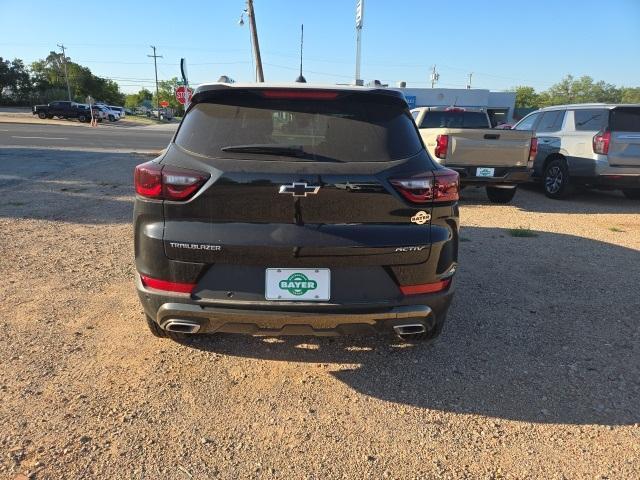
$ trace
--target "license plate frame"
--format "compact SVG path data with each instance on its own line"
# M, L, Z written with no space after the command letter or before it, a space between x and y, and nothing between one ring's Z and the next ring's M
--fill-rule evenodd
M491 167L480 167L476 168L476 176L479 177L483 177L487 178L494 177L495 175L495 168Z
M331 274L330 269L324 268L304 268L300 269L286 268L267 268L265 271L265 299L273 301L303 301L320 302L330 300L331 284Z

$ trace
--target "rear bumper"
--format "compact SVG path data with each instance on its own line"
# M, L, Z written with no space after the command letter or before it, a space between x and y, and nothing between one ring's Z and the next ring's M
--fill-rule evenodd
M331 336L353 334L392 333L394 326L421 323L428 330L440 331L453 296L453 288L433 294L411 296L396 304L349 305L272 302L206 302L195 300L188 294L169 294L147 288L138 280L137 290L146 314L155 320L162 329L171 321L185 321L199 324L198 333L240 333L254 335L304 335Z
M526 167L489 167L494 169L494 176L490 177L477 177L477 169L483 166L466 166L446 165L446 167L457 171L460 175L460 180L463 185L481 185L512 184L514 185L530 181L530 170Z

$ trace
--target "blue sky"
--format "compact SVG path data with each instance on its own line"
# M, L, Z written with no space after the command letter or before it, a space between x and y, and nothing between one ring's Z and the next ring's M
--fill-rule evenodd
M517 85L530 85L541 91L568 74L585 75L619 85L640 87L640 0L553 0L520 1L366 0L362 49L362 77L367 81L377 79L390 83L405 79L413 87L428 86L431 65L437 65L441 87L465 87L467 73L473 72L473 87L501 90ZM45 56L63 42L72 60L87 66L96 74L115 79L127 93L152 84L154 75L150 44L158 47L160 80L179 75L179 57L187 57L191 82L214 81L223 73L239 81L253 81L253 72L248 25L241 27L237 23L244 6L244 0L218 0L182 2L148 1L0 1L0 57L21 58L28 63ZM266 81L293 81L297 75L300 23L305 25L304 73L308 81L320 83L346 83L354 78L355 38L355 0L254 0Z

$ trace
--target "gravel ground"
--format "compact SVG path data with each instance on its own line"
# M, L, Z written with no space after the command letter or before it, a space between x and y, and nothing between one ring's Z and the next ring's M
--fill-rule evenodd
M640 330L638 324L640 269L640 204L613 193L583 193L564 203L549 200L533 187L519 191L512 206L488 205L482 190L465 190L461 205L462 239L456 298L441 339L431 345L406 346L383 338L259 338L236 336L202 337L183 345L148 335L132 282L132 168L145 157L117 154L0 149L0 272L0 328L0 478L100 478L165 479L246 478L640 478Z

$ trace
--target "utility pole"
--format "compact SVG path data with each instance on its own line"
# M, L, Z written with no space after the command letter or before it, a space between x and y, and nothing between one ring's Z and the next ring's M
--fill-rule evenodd
M158 112L158 116L160 116L159 94L158 82L157 69L157 58L163 58L163 56L157 55L156 54L156 48L155 46L151 46L149 47L153 49L153 55L147 55L148 57L152 57L154 60L155 75L156 93L156 100Z
M260 83L264 82L264 77L262 64L259 46L257 30L255 18L255 14L253 4L253 0L247 0L247 13L249 20L253 49L253 53L255 58L256 70L256 81Z
M357 0L356 7L356 55L355 78L355 85L363 85L363 81L360 77L361 55L361 34L363 26L364 0Z
M439 79L439 73L436 72L436 65L433 65L432 69L431 78L431 88L434 88Z
M62 44L57 44L58 47L62 49L64 69L68 93L68 97L69 101L71 101L71 97L69 80L67 70L67 63L65 51L65 46Z
M467 90L472 88L472 77L473 73L469 73L468 76Z

